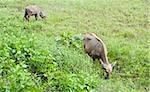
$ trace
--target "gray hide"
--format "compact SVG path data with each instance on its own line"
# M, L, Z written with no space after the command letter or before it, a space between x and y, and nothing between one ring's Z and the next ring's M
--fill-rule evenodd
M31 6L27 6L25 9L25 11L24 18L29 21L30 16L35 16L36 21L40 15L41 18L45 18L46 17L44 13L40 8L35 5L29 5Z
M105 45L101 39L97 37L94 33L88 33L90 34L85 34L84 39L84 49L87 54L95 61L95 59L101 60L99 61L101 62L103 69L104 69L106 73L106 77L104 78L108 79L110 74L112 73L112 71L113 65L111 64L109 64L107 56L107 50Z

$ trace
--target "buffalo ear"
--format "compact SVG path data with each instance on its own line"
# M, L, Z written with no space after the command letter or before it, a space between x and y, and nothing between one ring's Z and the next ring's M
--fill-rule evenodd
M102 67L102 69L105 69L105 64L100 60Z
M100 61L103 67L104 64L100 59Z
M116 65L117 61L115 61L112 65L113 69L115 65Z

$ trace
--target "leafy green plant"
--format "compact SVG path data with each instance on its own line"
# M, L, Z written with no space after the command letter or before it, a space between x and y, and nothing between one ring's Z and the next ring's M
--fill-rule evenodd
M3 79L5 80L3 84L2 90L16 91L19 92L19 91L28 89L33 88L41 90L42 88L40 89L37 87L43 83L41 82L47 80L46 74L49 68L51 71L55 68L52 62L54 58L50 55L48 51L41 50L41 51L36 50L36 45L35 47L36 42L36 38L34 38L34 36L29 35L30 37L30 39L28 39L29 37L20 35L21 37L16 36L20 34L21 33L17 33L14 35L15 34L10 35L12 36L11 39L6 39L10 36L6 36L7 38L2 40L2 44L0 45L1 59L0 57L2 67L1 67L0 71L1 70L0 74ZM6 86L7 88L4 87Z
M57 37L56 36L56 41L58 44L62 44L68 47L70 47L81 48L82 44L81 46L83 38L81 34L78 34L74 35L69 32L68 33L64 33Z

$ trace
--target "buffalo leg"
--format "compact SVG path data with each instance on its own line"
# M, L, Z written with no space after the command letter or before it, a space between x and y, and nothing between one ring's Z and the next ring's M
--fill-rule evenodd
M27 17L28 22L30 17L28 14Z
M93 61L97 60L93 57L93 59L92 57Z
M25 13L24 17L27 21L28 19L28 15L26 14Z
M37 20L38 19L38 15L36 13L35 15L35 19Z

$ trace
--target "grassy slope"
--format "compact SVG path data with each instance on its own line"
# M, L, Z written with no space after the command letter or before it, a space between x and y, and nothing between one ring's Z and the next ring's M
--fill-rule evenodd
M18 0L14 2L13 0L8 0L5 2L0 2L2 4L0 10L0 20L1 25L0 25L3 30L1 31L2 35L6 33L3 31L23 31L23 35L33 34L38 40L38 45L43 49L49 50L53 54L57 46L55 41L58 36L65 33L69 33L74 35L83 33L88 32L93 32L95 33L104 40L107 46L108 50L108 56L110 62L119 61L114 71L112 78L108 81L103 80L101 72L103 71L97 67L99 66L92 65L92 60L86 55L84 53L82 47L78 50L71 48L66 48L62 45L60 48L64 54L64 61L66 64L66 66L62 66L62 69L67 69L69 70L73 65L76 70L76 68L81 70L81 72L89 73L88 79L91 75L91 82L93 78L98 80L93 80L98 82L96 90L99 92L103 90L102 92L112 92L112 90L115 92L125 92L123 91L129 92L133 91L134 92L139 92L148 90L149 80L149 72L148 68L149 66L149 62L148 51L150 50L148 41L150 33L148 29L149 26L148 21L148 16L147 3L143 0L82 0L36 0L24 1ZM45 21L40 20L36 22L33 17L29 23L22 21L24 11L23 10L24 7L30 4L35 4L41 6L46 13L47 17ZM6 26L6 28L3 27Z

